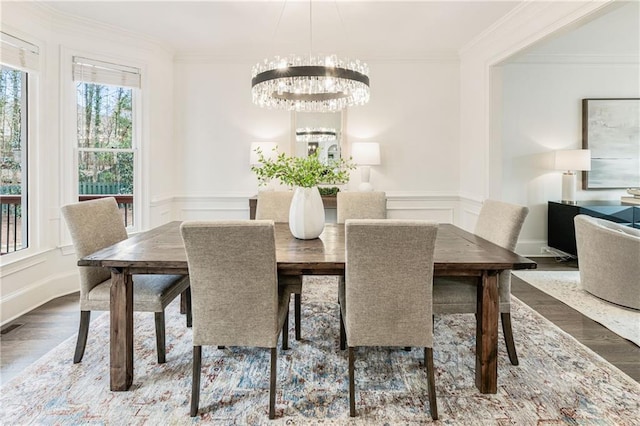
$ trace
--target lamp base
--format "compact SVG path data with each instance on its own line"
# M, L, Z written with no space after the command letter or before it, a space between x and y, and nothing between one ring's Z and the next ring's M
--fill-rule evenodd
M570 171L563 173L562 178L562 203L569 204L576 204L576 174Z
M370 183L370 168L368 165L365 165L361 166L361 182L358 189L363 192L373 191L373 187Z
M368 182L363 182L359 184L358 189L361 192L368 192L373 191L373 186Z

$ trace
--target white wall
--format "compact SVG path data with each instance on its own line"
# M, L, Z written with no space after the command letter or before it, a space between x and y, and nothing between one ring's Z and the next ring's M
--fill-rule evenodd
M291 144L291 112L263 109L252 104L250 90L250 68L259 58L236 63L218 63L215 58L197 57L178 57L175 69L175 142L182 147L176 159L180 162L182 171L178 177L180 198L177 208L177 218L184 219L230 217L248 217L247 197L257 193L257 181L249 166L249 154L251 141L277 141L281 149L288 152ZM356 141L375 141L381 144L382 165L372 167L371 180L376 189L387 191L390 197L412 195L421 197L442 196L455 197L458 184L458 103L459 67L456 61L441 61L371 64L372 96L367 105L350 109L347 113L345 135L349 143ZM360 173L355 170L347 189L355 189L360 181ZM423 208L417 215L422 216L430 214ZM453 221L453 214L448 214L449 221ZM453 208L448 201L446 209Z
M371 63L371 100L367 105L349 109L346 132L350 143L362 141L379 142L381 151L381 165L371 167L371 182L376 189L383 190L391 195L404 194L427 195L456 195L459 184L459 164L456 160L459 152L459 62L435 59L431 62ZM360 182L360 173L355 171L348 188L355 190Z
M457 62L443 63L371 64L372 97L368 105L348 109L346 124L346 137L349 143L357 141L378 141L382 151L382 164L372 170L373 182L379 190L418 192L430 191L451 193L457 190L458 163L449 160L457 157L458 79ZM176 141L180 140L183 147L182 163L185 171L180 182L182 195L216 194L225 192L250 194L256 190L256 181L248 165L250 143L255 140L268 140L278 142L286 151L290 144L290 112L260 109L251 103L250 90L250 63L232 64L179 63L176 67L175 81L176 93ZM359 173L354 173L350 187L359 185ZM244 168L237 164L247 164Z
M241 63L206 63L203 59L189 63L186 58L176 63L174 79L175 125L175 141L181 148L178 158L183 171L178 180L179 193L184 196L253 195L257 190L257 181L250 170L249 159L251 141L269 141L278 142L280 150L288 151L290 144L290 112L260 109L251 103L251 62Z
M142 113L143 128L141 152L146 159L142 172L142 184L139 194L142 198L143 210L141 230L161 222L163 213L171 212L171 199L177 188L173 176L176 165L174 160L178 149L173 142L173 69L172 54L151 42L134 38L113 28L104 28L92 23L78 22L32 3L9 2L2 4L1 24L3 30L40 46L41 68L37 80L37 96L32 123L37 130L29 140L30 166L30 202L29 219L30 245L28 249L4 255L0 259L0 322L4 323L53 298L79 289L76 260L60 214L60 206L74 201L73 172L75 125L75 110L71 72L71 54L84 53L97 59L109 59L116 62L140 67L143 71L143 90L150 95L143 98Z
M549 161L555 149L580 149L582 145L582 119L581 98L640 98L640 67L636 64L542 64L520 63L506 65L503 70L502 170L503 196L507 199L524 199L531 210L521 234L522 240L545 247L547 239L547 201L561 199L561 172L549 169ZM619 200L625 190L582 190L580 174L578 176L576 200Z

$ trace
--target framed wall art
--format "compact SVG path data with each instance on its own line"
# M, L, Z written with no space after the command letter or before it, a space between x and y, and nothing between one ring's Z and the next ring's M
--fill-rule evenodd
M621 98L617 99L582 99L582 122L583 148L591 150L591 170L583 172L583 189L607 189L640 187L640 98Z

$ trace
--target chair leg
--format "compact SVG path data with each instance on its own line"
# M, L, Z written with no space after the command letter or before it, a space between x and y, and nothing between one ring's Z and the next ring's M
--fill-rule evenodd
M438 415L437 406L435 390L435 379L433 357L433 352L432 348L425 348L424 354L425 362L426 370L427 368L428 384L429 400L431 416L433 420L438 420Z
M342 350L346 349L346 332L344 324L344 321L341 309L339 314L340 316L340 350Z
M185 301L185 307L186 319L187 327L190 328L192 327L192 308L191 291L189 286L183 293Z
M288 344L288 335L289 323L288 312L284 320L282 331L282 349L285 350L289 349Z
M193 359L192 382L192 392L191 401L190 416L194 417L197 415L199 404L200 383L201 369L201 364L202 346L193 346Z
M271 361L270 382L269 405L269 419L275 419L275 407L276 391L277 369L277 348L271 348Z
M300 341L301 339L301 293L294 293L294 305L295 327L295 340Z
M512 329L510 313L506 312L501 314L501 318L502 326L508 354L510 361L512 365L519 365L519 363L515 346Z
M87 340L90 321L90 317L91 311L80 311L80 320L78 336L75 353L74 356L73 363L78 363L82 360L86 345Z
M186 293L188 289L187 289L180 294L180 314L186 314L187 308L187 297Z
M157 353L158 363L160 364L165 363L166 359L165 346L165 324L164 311L160 312L155 312L155 325L156 331Z
M348 359L349 381L349 389L350 411L350 417L356 417L355 400L354 363L354 347L349 346L348 351Z

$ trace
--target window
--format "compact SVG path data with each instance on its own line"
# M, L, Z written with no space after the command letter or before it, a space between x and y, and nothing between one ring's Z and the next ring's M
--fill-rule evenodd
M29 96L28 90L32 72L37 70L39 60L37 47L1 31L0 46L1 67L0 72L0 157L2 161L0 169L0 214L1 218L0 239L0 254L3 255L24 249L29 246L28 170Z
M114 195L122 212L125 226L130 227L134 226L134 210L136 163L135 104L137 91L140 86L140 74L137 69L78 57L74 57L73 71L76 91L77 114L78 196L80 201Z

